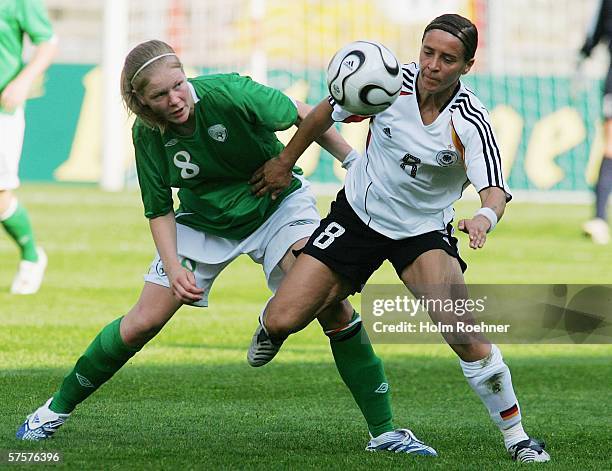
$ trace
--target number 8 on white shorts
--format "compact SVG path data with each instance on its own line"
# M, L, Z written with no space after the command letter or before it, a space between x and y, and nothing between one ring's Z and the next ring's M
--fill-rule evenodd
M336 238L344 234L345 230L342 226L335 222L331 222L325 229L322 233L321 232L313 242L314 246L321 249L325 249L331 245Z

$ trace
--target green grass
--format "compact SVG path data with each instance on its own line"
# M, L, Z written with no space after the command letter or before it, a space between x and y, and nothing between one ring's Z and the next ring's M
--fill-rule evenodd
M56 438L42 444L15 441L14 432L26 415L47 399L100 328L129 309L135 301L154 250L137 193L105 194L93 188L73 186L27 185L19 192L31 213L40 242L48 252L50 264L43 288L35 297L13 297L6 293L18 261L15 249L5 236L0 239L0 450L61 450L65 469L118 469L313 468L392 469L396 468L515 469L505 454L500 436L480 402L466 384L453 353L444 345L377 345L392 386L396 425L411 428L441 453L437 460L363 452L367 437L365 423L336 372L326 340L314 324L288 340L278 358L265 368L253 369L246 364L245 355L260 307L268 296L261 269L247 258L240 258L216 280L208 309L183 308L163 331L112 380L78 408ZM546 439L554 461L548 469L609 469L611 434L610 389L612 375L611 346L535 346L515 345L503 347L523 409L525 426L532 435ZM470 283L612 283L612 249L593 245L579 235L579 224L589 216L589 206L513 204L482 252L469 251L461 235L463 253L471 267L466 276ZM392 268L386 264L371 280L378 283L397 282ZM458 206L459 217L474 213L474 202ZM326 208L330 199L321 199L322 208Z

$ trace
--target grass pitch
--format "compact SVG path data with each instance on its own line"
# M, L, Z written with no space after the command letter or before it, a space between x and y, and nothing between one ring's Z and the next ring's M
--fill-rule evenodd
M136 300L154 248L136 191L109 195L88 187L28 185L18 192L30 211L39 240L49 254L49 269L42 289L36 296L16 297L6 294L18 261L15 247L4 237L0 238L0 451L62 451L64 469L302 469L393 469L397 468L514 469L502 446L501 437L478 399L467 386L453 353L444 345L375 345L385 364L392 389L396 426L409 427L441 454L435 459L363 451L368 438L364 420L334 368L327 341L315 324L289 339L275 361L262 369L249 368L244 357L262 305L268 297L262 270L247 258L240 258L216 280L208 309L183 307L166 328L113 378L78 409L54 439L41 443L18 442L13 435L25 416L47 399L101 327L127 311ZM545 439L553 460L548 469L610 469L611 436L610 387L612 375L611 346L539 346L515 345L502 347L523 409L525 429L533 436ZM590 207L513 203L483 251L471 252L461 234L462 253L470 265L466 279L472 283L612 283L612 249L593 245L579 234L579 224L590 216ZM387 264L370 281L380 283L397 282L392 268ZM476 202L458 205L458 217L474 214ZM322 212L327 210L329 198L321 200Z

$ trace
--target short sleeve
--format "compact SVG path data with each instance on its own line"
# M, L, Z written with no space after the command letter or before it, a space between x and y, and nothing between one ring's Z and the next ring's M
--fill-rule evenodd
M145 136L142 136L142 129L138 129L139 126L135 125L132 131L135 154L136 167L143 205L145 217L149 219L165 215L173 210L173 202L171 189L164 181L159 165L162 165L161 159L155 160L155 156L147 144Z
M50 40L54 37L53 29L46 10L43 0L23 0L18 3L20 7L19 14L19 21L21 28L29 37L33 44L37 45Z
M278 131L287 129L296 123L298 115L295 102L279 90L265 86L254 81L248 77L239 77L235 85L236 93L232 98L242 106L244 111L250 120L270 131Z
M328 101L332 107L332 112L331 117L334 122L341 122L346 123L355 122L359 122L370 118L370 116L355 115L349 112L344 109L336 102L332 96L328 96Z
M452 123L464 148L464 154L467 177L478 192L489 187L498 187L505 191L507 201L511 200L512 196L503 176L500 152L496 137L487 110L477 100L465 93L458 98L453 114Z

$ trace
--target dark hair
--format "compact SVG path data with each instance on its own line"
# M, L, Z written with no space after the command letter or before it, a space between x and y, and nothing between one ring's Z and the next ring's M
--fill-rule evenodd
M443 14L430 22L426 27L424 31L422 41L429 30L438 29L447 32L458 38L464 46L464 58L467 62L474 57L478 43L478 32L476 26L468 19L457 14Z
M125 60L121 76L121 94L125 105L130 113L134 113L146 124L151 127L159 127L163 132L166 123L162 122L158 118L149 107L141 104L136 94L142 91L149 82L150 74L161 64L167 64L171 67L182 68L182 64L176 55L174 49L165 42L157 40L151 40L140 44L133 48L128 54ZM164 54L171 54L160 58L143 69L143 65L149 61Z

